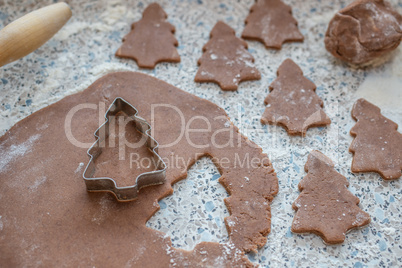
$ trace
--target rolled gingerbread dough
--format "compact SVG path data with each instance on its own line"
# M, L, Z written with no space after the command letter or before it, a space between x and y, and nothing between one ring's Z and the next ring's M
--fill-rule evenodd
M213 104L148 75L130 72L121 72L107 75L98 80L83 92L70 96L33 114L19 122L0 138L0 212L2 225L0 232L0 263L6 267L40 266L93 267L167 267L171 265L198 267L248 266L252 265L243 253L263 246L270 231L270 203L278 190L278 180L269 160L259 147L240 134L238 129L230 122L224 110ZM163 157L180 157L186 160L168 168L165 184L142 189L136 202L119 203L108 193L87 193L81 173L89 159L86 150L95 141L93 133L99 126L104 112L100 107L108 107L115 97L122 97L137 108L141 116L153 125L153 136L162 145L158 153ZM186 177L188 168L198 159L206 155L212 157L222 176L219 181L231 195L224 201L231 215L225 219L229 235L229 242L224 244L203 241L190 251L173 248L169 237L163 233L147 228L144 223L160 208L157 201L173 193L170 185ZM182 124L189 124L190 128L208 128L203 117L211 123L211 131L191 132L181 137ZM129 167L110 165L110 174L118 172L130 175ZM257 164L247 166L246 158L253 159ZM71 128L65 126L70 116ZM78 142L84 143L81 148L76 146ZM76 108L76 113L71 117L71 111ZM153 107L155 117L151 117Z

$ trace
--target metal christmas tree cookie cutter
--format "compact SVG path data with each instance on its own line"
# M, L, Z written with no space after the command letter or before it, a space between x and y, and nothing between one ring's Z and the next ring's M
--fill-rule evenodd
M138 112L133 106L122 98L117 97L113 102L105 114L106 121L96 130L94 134L97 140L88 150L87 152L90 157L90 160L83 174L84 181L89 192L112 192L120 202L131 201L137 198L140 189L151 185L163 184L166 176L166 165L158 153L158 142L150 135L151 127L145 120L137 116ZM156 170L143 173L137 176L137 177L133 186L118 187L116 183L112 178L104 177L93 178L96 168L95 161L105 147L106 139L109 135L109 129L110 117L115 116L121 112L123 112L134 121L137 129L139 131L146 137L146 145L152 153L156 164Z

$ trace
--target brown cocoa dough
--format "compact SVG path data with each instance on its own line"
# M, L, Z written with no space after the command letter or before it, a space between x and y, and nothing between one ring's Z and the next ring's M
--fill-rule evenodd
M255 40L263 43L268 48L281 49L284 42L302 42L304 39L298 28L296 19L292 15L292 11L291 7L285 4L280 0L256 0L254 5L250 8L250 13L245 21L246 25L241 37L250 40Z
M202 57L198 60L198 64L200 65L195 77L195 82L213 82L218 83L222 90L227 91L232 91L237 90L238 84L242 81L255 80L259 80L261 77L260 73L254 64L254 58L247 50L247 44L244 40L237 38L233 29L222 21L218 21L212 30L210 36L210 40L204 45Z
M174 37L175 27L166 21L167 15L158 3L152 3L144 10L142 19L139 21L132 24L131 28L131 32L124 37L122 46L117 51L115 55L119 57L132 59L136 60L139 67L153 69L158 62L180 62L180 57L177 51L178 42L176 38Z
M134 120L125 125L119 120L119 117L127 119L130 118L123 112L119 112L115 117L111 117L108 124L109 128L115 130L104 139L104 141L107 145L97 157L93 160L96 165L94 173L91 177L94 178L100 178L104 177L113 179L118 187L128 187L136 184L136 178L143 173L157 170L155 163L149 160L154 159L154 156L149 147L142 143L146 138L137 128ZM128 174L127 172L116 172L116 169L110 169L110 166L116 166L119 171L124 171L126 166L130 166L131 159L137 159L137 154L139 159L139 157L147 159L141 169L133 167ZM124 141L126 141L131 144L142 144L137 148L131 148L124 145ZM120 148L124 147L124 155L120 156ZM125 140L118 138L122 136L126 137ZM131 154L134 154L133 158L129 158ZM115 146L109 146L111 143L115 144Z
M402 16L395 11L388 2L381 0L357 0L338 12L330 22L326 33L325 42L326 49L334 56L356 67L363 67L379 62L380 58L397 48L402 39Z
M358 99L355 103L352 110L352 116L357 122L355 126L350 130L350 134L355 138L349 148L349 151L353 153L352 172L376 172L381 175L383 179L388 180L398 179L402 176L401 172L402 168L402 134L397 131L398 127L396 123L382 115L380 108L364 99Z
M261 121L262 124L278 124L285 127L289 135L298 135L305 136L308 128L316 126L323 126L328 125L332 122L322 109L324 103L315 92L317 86L307 78L303 76L303 72L299 66L290 59L286 59L280 66L277 72L278 78L271 83L269 87L270 92L264 102L267 106L262 116Z
M102 77L81 93L69 96L33 114L19 122L0 138L0 206L2 227L0 239L0 263L5 267L39 266L44 267L166 267L176 265L182 267L203 267L207 266L228 267L247 267L252 265L243 252L254 250L266 244L266 236L270 231L270 204L278 190L278 180L270 161L258 146L240 134L238 129L231 123L225 111L211 102L192 95L162 81L145 74L130 72L117 72ZM116 97L122 97L138 109L139 115L150 123L153 129L153 137L160 143L159 154L165 159L183 159L179 162L169 160L165 184L147 187L140 190L138 199L132 202L120 203L109 193L88 193L82 177L83 169L89 160L87 149L95 140L93 133L104 121L105 111ZM171 184L186 178L188 168L203 156L211 156L221 175L219 181L231 195L224 201L231 215L225 219L229 237L229 243L202 242L190 251L173 248L170 238L163 233L146 227L146 222L160 208L157 201L173 193ZM71 133L77 141L88 144L82 148L76 146L67 139L65 124L68 113L79 104L92 106L78 110L72 118ZM111 176L117 173L129 176L133 174L129 166L111 163L108 167ZM188 132L188 137L181 135L184 123L192 129L206 125L204 132ZM212 124L209 132L206 123L203 116ZM114 151L104 153L113 156ZM154 108L154 117L150 116Z
M305 171L309 173L300 181L298 187L301 192L299 196L293 204L293 209L297 211L293 221L291 231L295 233L313 233L318 235L328 244L338 244L344 242L346 233L353 228L361 227L370 223L370 216L358 207L360 200L349 191L347 189L349 183L347 179L335 170L333 161L318 151L312 151L309 155L305 167Z

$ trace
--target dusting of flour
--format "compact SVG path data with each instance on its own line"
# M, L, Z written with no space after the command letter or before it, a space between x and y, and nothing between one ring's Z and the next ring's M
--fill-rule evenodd
M6 171L7 169L8 164L10 163L19 157L21 157L30 152L35 141L36 141L40 138L40 134L32 135L29 139L24 142L20 144L15 145L15 144L11 145L9 149L5 150L1 144L0 146L0 174Z

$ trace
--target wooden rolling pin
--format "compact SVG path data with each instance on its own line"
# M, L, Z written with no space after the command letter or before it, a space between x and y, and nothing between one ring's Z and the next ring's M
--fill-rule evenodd
M64 24L68 21L72 14L71 10L67 4L63 2L51 5L50 5L34 11L20 18L9 24L0 31L0 67L19 59L29 54L41 46L46 42L56 33L61 29Z

